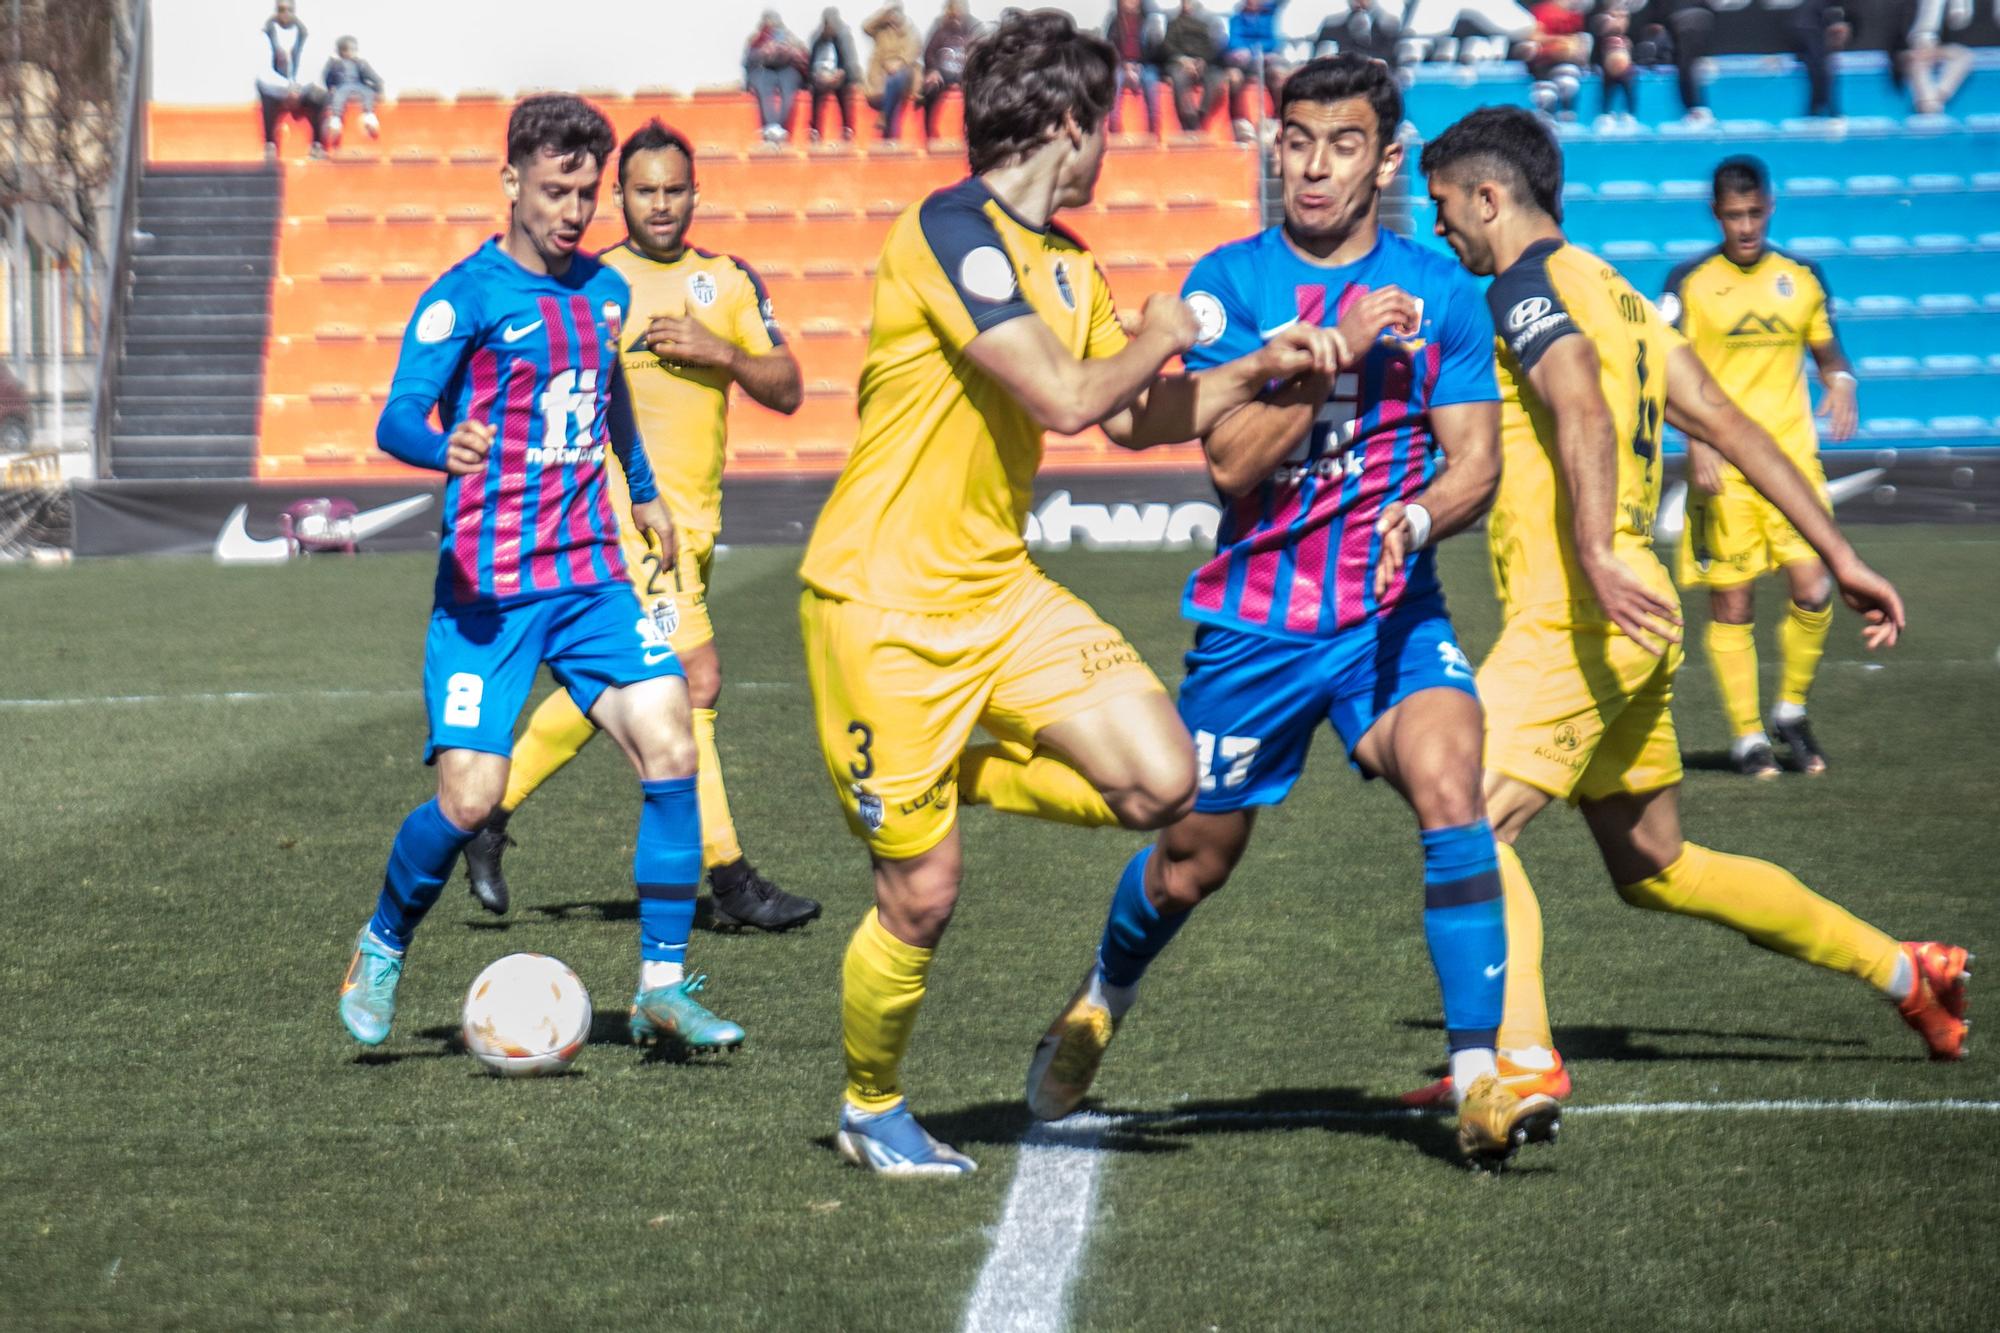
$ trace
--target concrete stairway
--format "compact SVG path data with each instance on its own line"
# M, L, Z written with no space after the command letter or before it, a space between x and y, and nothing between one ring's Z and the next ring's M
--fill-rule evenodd
M150 168L141 181L132 292L126 318L111 443L111 474L121 479L242 478L253 476L282 179L274 168Z

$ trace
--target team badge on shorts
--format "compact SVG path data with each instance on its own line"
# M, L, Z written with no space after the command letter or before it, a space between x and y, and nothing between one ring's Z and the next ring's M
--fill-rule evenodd
M858 814L863 823L871 833L880 831L884 823L885 809L880 797L855 784L852 790L857 799Z
M655 599L649 610L649 614L661 641L669 640L678 628L679 620L678 606L675 600L669 597Z

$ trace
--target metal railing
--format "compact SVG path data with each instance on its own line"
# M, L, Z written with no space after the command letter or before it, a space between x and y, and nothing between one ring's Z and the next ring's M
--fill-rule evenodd
M120 349L123 338L139 186L146 158L146 108L150 93L150 0L139 0L134 9L132 38L123 103L124 131L120 137L118 165L113 180L114 195L107 251L99 271L99 332L92 429L93 464L97 477L110 474L110 451Z

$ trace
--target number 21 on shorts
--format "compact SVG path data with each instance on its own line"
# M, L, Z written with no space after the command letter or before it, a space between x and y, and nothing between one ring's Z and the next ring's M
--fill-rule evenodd
M1196 730L1195 735L1199 775L1199 789L1203 792L1214 792L1219 782L1224 791L1239 787L1248 779L1250 767L1261 743L1259 738L1246 736L1217 736L1204 730Z

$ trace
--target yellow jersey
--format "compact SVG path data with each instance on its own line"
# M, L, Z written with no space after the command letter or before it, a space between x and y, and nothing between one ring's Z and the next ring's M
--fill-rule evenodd
M1678 328L1729 397L1768 432L1795 464L1807 465L1817 456L1818 442L1805 375L1805 349L1835 341L1828 290L1818 267L1769 246L1752 266L1739 267L1718 249L1677 266L1671 273L1659 306L1664 316Z
M1660 438L1664 414L1666 356L1683 341L1652 304L1602 259L1561 240L1544 240L1533 245L1489 287L1488 300L1496 328L1498 378L1502 403L1502 472L1488 527L1496 588L1507 614L1552 602L1595 603L1594 594L1576 559L1569 497L1561 475L1554 417L1527 377L1551 346L1570 335L1583 335L1597 350L1600 386L1614 422L1617 466L1613 552L1661 589L1673 586L1650 547L1661 482ZM1586 609L1578 617L1599 620L1603 613Z
M932 194L900 215L885 240L873 289L870 343L860 375L858 440L819 517L800 568L803 581L822 595L881 607L941 614L973 610L1031 569L1023 537L1042 449L1042 430L1008 390L972 364L964 349L980 333L1017 318L1040 317L1077 358L1109 357L1125 345L1108 285L1080 240L1058 225L1038 229L1017 218L975 177Z
M626 240L598 257L626 278L633 292L621 361L639 429L665 505L678 527L715 536L721 528L721 484L727 436L726 420L731 377L717 368L669 365L647 349L642 339L655 317L691 316L719 337L753 355L765 355L784 343L761 278L741 259L688 247L672 262L658 262ZM614 498L622 514L626 495L622 472L614 464L608 469Z

